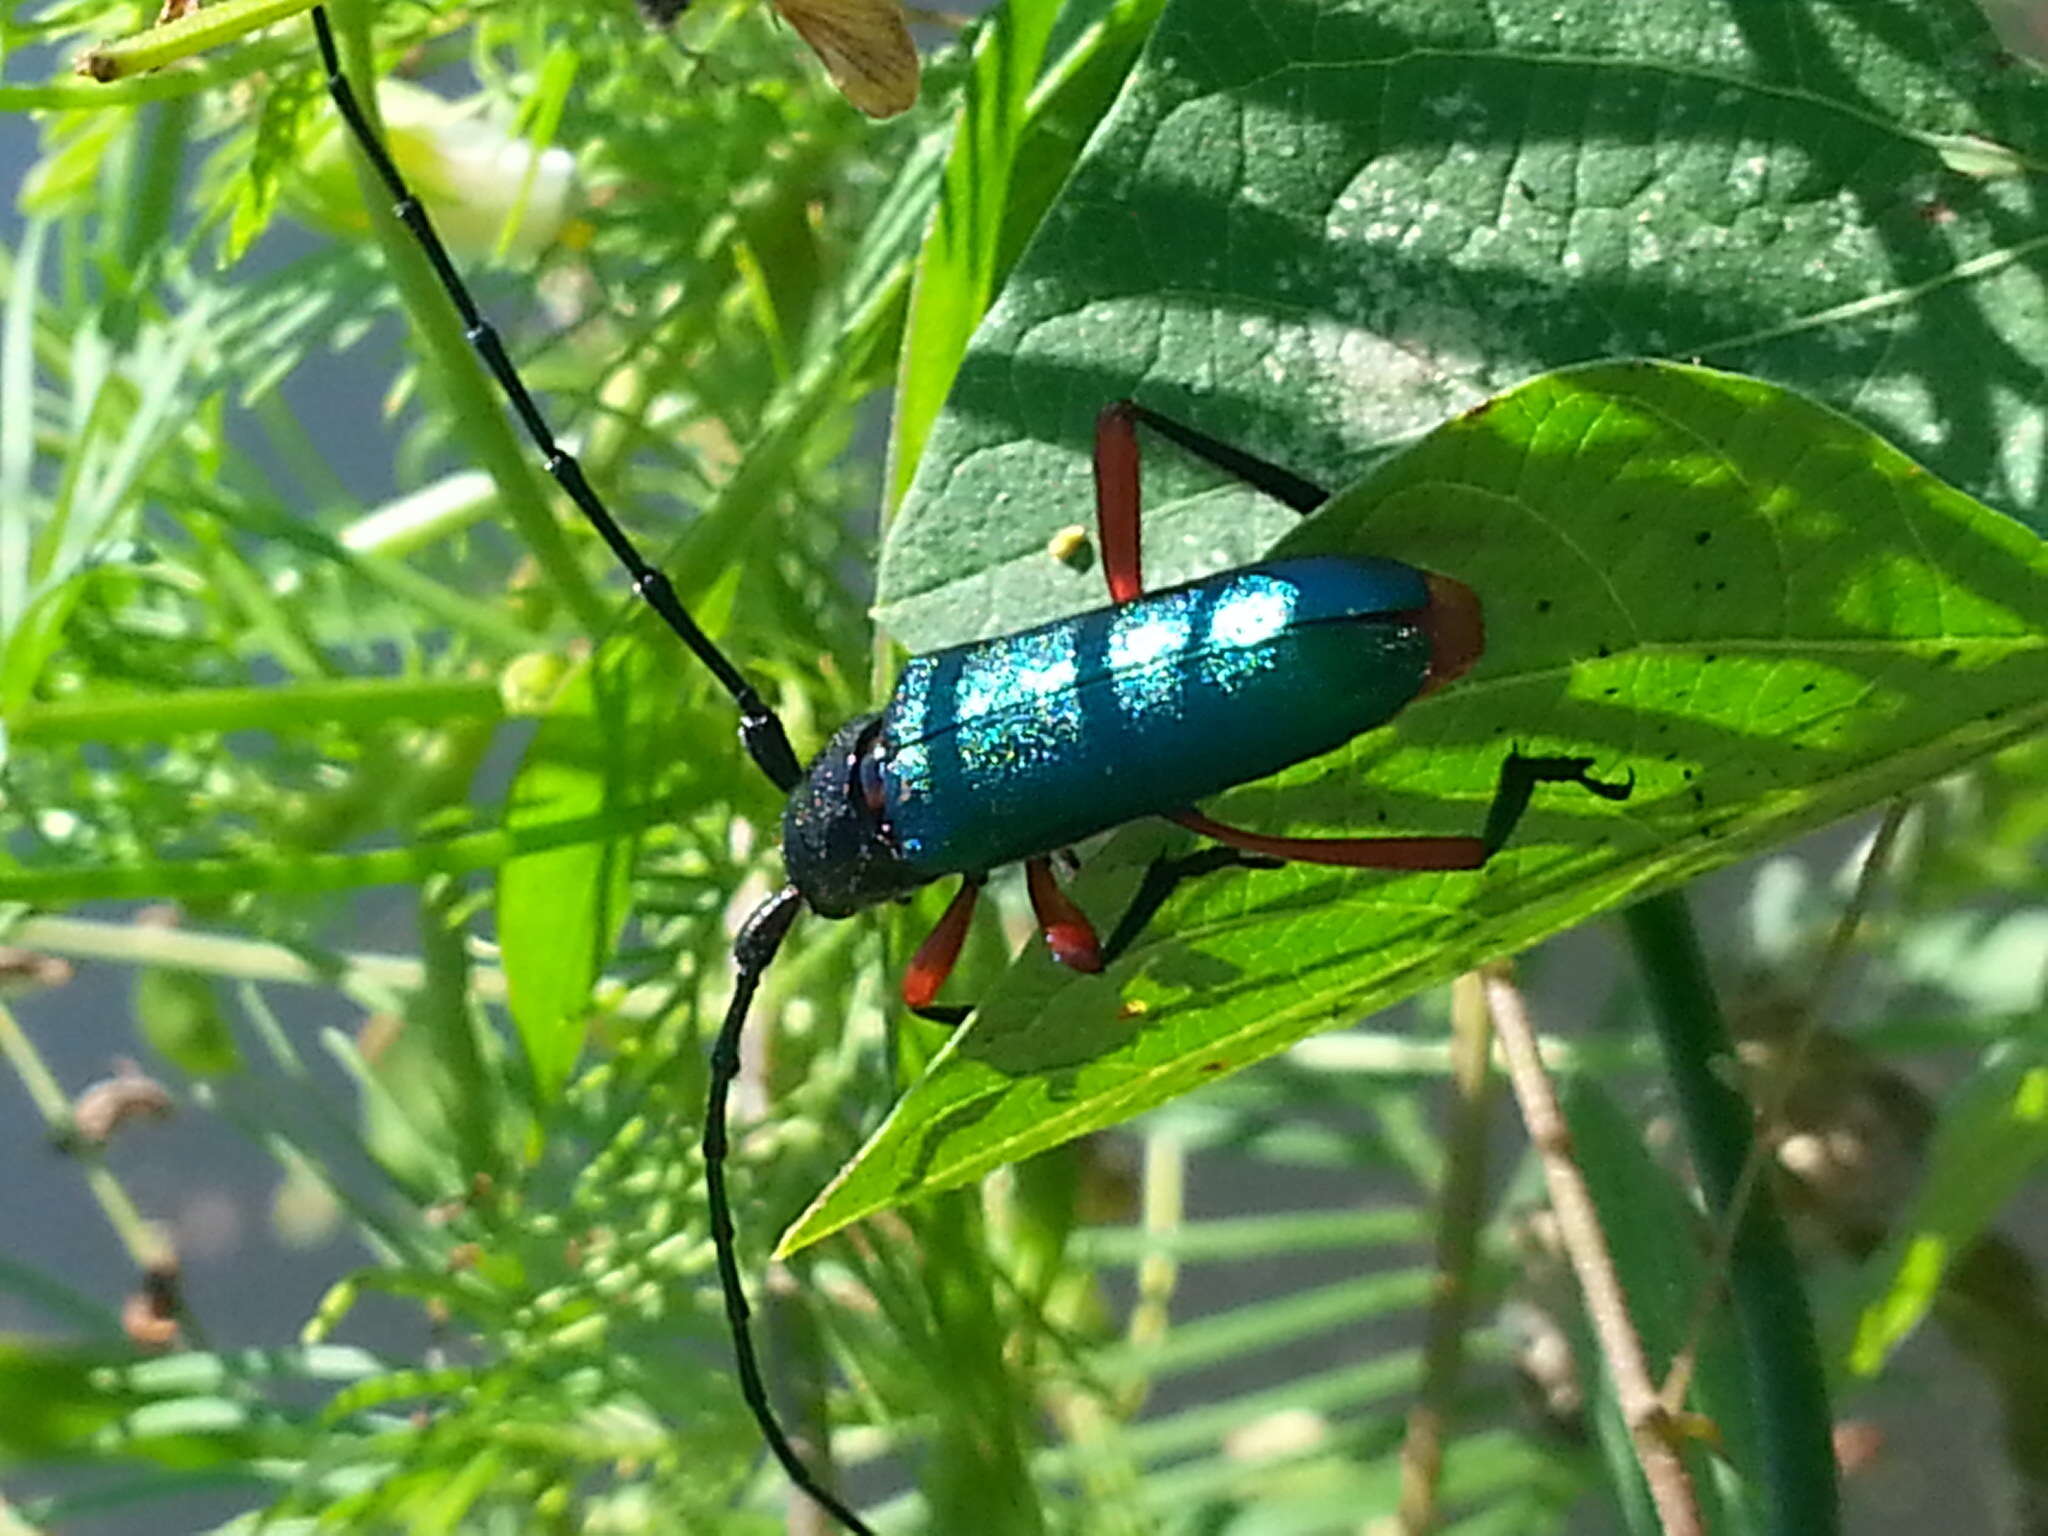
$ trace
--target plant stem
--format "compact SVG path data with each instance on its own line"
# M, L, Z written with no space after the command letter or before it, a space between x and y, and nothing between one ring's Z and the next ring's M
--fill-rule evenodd
M512 857L634 833L663 820L671 809L662 802L617 806L593 814L515 828L500 826L463 834L421 837L398 846L353 853L307 853L253 852L249 855L39 868L0 868L0 900L45 907L98 899L183 900L253 891L310 893L412 883L433 874L459 874L494 868Z
M1690 1474L1678 1448L1676 1427L1659 1396L1584 1175L1574 1159L1570 1131L1542 1059L1522 995L1504 966L1494 965L1481 972L1503 1059L1531 1142L1540 1160L1560 1236L1575 1274L1642 1471L1666 1536L1705 1536L1705 1528Z
M8 84L0 87L0 113L17 114L44 111L97 111L149 102L190 98L239 85L253 76L287 67L303 57L303 45L294 41L267 39L250 42L226 55L205 56L187 61L181 69L103 82L79 77L61 78L37 84Z
M163 1260L166 1250L165 1241L139 1211L115 1176L96 1155L84 1159L84 1174L95 1199L139 1271ZM0 1054L10 1063L47 1125L55 1132L68 1126L71 1119L70 1100L11 1011L0 1003Z
M1180 1137L1169 1130L1154 1129L1145 1138L1143 1188L1143 1230L1147 1239L1170 1239L1186 1219L1186 1154ZM1149 1245L1138 1261L1135 1274L1136 1293L1126 1330L1126 1341L1135 1359L1142 1361L1147 1350L1155 1350L1165 1342L1172 1325L1171 1309L1179 1278L1179 1262L1170 1249ZM1152 1383L1141 1364L1118 1405L1124 1419L1135 1418Z
M1438 1195L1436 1270L1433 1300L1424 1347L1423 1383L1409 1415L1402 1452L1398 1523L1403 1536L1420 1536L1436 1526L1444 1440L1457 1392L1477 1254L1477 1234L1484 1211L1487 1138L1494 1082L1491 1066L1493 1025L1479 973L1469 971L1453 984L1451 1058L1453 1096L1445 1173Z
M193 110L190 98L151 104L141 109L130 145L134 154L118 198L118 211L110 221L118 242L114 270L123 275L105 320L110 337L125 348L134 345L141 296L156 279L159 260L169 243Z
M17 745L162 741L181 736L245 730L307 729L336 725L376 726L401 720L423 724L453 718L499 718L506 712L496 679L428 678L352 678L275 687L234 687L191 690L125 698L91 698L23 707L9 727Z
M1756 1404L1764 1465L1757 1469L1769 1531L1780 1536L1832 1536L1841 1529L1830 1411L1819 1349L1799 1272L1767 1187L1760 1186L1737 1214L1730 1250L1729 1292ZM1725 1073L1736 1054L1717 1001L1686 902L1681 894L1667 892L1626 910L1625 926L1649 995L1680 1116L1710 1211L1725 1222L1738 1189L1752 1134L1751 1109Z
M1869 847L1855 888L1836 924L1804 998L1780 1028L1784 1043L1779 1053L1782 1062L1760 1094L1751 1118L1766 1127L1781 1125L1820 1022L1822 1009L1853 949L1911 803L1902 799L1891 802ZM1703 1288L1661 1391L1665 1402L1674 1409L1684 1400L1698 1356L1697 1346L1720 1296L1720 1277L1727 1272L1742 1213L1773 1158L1765 1139L1753 1136L1732 1189L1706 1270L1711 1282Z

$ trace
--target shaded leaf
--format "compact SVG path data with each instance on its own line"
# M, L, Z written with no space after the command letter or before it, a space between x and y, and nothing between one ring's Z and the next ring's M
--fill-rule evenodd
M942 197L921 250L908 314L893 426L891 499L899 498L911 466L915 465L971 337L997 287L1003 235L1012 214L1011 179L1021 148L1036 126L1028 107L1058 7L1047 0L1015 0L996 9L978 35L969 78L944 171Z
M2048 79L2011 64L1975 6L1956 0L1890 8L1660 0L1581 8L1518 0L1482 6L1399 0L1367 7L1178 0L1162 19L1130 83L977 335L883 557L878 590L881 623L917 652L1096 605L1100 577L1067 572L1044 553L1052 534L1087 515L1089 427L1099 406L1126 394L1336 487L1393 447L1539 371L1611 355L1659 355L1763 376L1846 410L1905 445L1943 478L2044 526L2039 442L2048 428L2048 311L2038 302L2042 165L2048 162ZM1253 557L1276 535L1233 504L1187 500L1165 479L1148 504L1148 566L1159 585ZM2013 174L1982 176L1957 157L1963 145L1997 146Z

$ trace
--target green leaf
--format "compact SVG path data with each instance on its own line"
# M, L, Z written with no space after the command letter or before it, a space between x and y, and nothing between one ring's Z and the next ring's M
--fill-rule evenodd
M594 986L629 914L636 831L517 856L502 865L498 883L498 922L511 1010L543 1103L560 1092L580 1051ZM663 684L645 643L624 641L601 649L591 665L578 671L539 731L512 785L506 824L513 831L615 810L642 797L650 779L648 714Z
M1228 1363L1258 1352L1307 1339L1366 1319L1419 1310L1431 1296L1432 1271L1413 1268L1377 1272L1316 1288L1299 1290L1178 1323L1169 1335L1156 1342L1105 1351L1096 1358L1102 1371L1137 1370L1154 1380Z
M247 176L236 178L233 207L223 245L223 261L230 264L239 260L267 228L278 198L281 181L301 159L304 127L315 103L326 101L319 81L309 72L288 74L269 82L263 91L248 159Z
M921 251L908 312L893 432L892 461L903 476L915 465L962 356L998 284L997 263L1009 205L1010 182L1020 143L1031 127L1027 104L1059 6L1044 0L1015 0L994 10L980 32L943 177L941 198ZM890 499L901 496L902 482L891 480Z
M93 1350L51 1347L24 1340L0 1339L0 1446L0 1465L74 1453L147 1398L141 1393L122 1391L108 1380L110 1369L121 1359L114 1349Z
M1066 571L1044 551L1054 532L1087 516L1089 427L1099 406L1127 394L1333 486L1355 479L1378 455L1540 371L1607 356L1665 356L1762 376L1818 397L1911 448L1935 473L2044 527L2039 443L2048 431L2048 319L2033 274L2048 146L2048 80L2011 62L1967 0L1928 0L1891 15L1852 6L1676 0L1562 8L1543 0L1391 0L1365 7L1175 0L1115 107L978 333L884 553L878 594L881 623L916 652L1098 604L1100 574ZM1159 584L1252 557L1275 536L1271 524L1241 528L1236 506L1149 497L1148 567ZM1961 142L1996 148L2011 174L1978 176L1955 158Z
M153 966L137 973L133 1006L143 1034L153 1048L182 1071L196 1078L223 1077L239 1070L242 1062L212 978L201 973Z
M1155 1254L1183 1262L1252 1261L1326 1250L1352 1250L1364 1245L1418 1243L1428 1235L1418 1212L1397 1207L1385 1210L1310 1211L1186 1222L1170 1231L1153 1232L1131 1227L1090 1227L1079 1230L1068 1245L1069 1258L1098 1266L1133 1265Z
M128 1350L48 1347L32 1342L0 1340L0 1465L65 1458L122 1456L178 1468L235 1467L266 1451L274 1455L281 1448L275 1432L266 1443L260 1412L229 1396L184 1392L168 1384L152 1386L145 1371L131 1366Z
M1882 1249L1863 1266L1861 1290L1866 1298L1855 1319L1855 1334L1847 1353L1851 1371L1873 1377L1926 1314L1955 1263L2048 1158L2048 1065L2036 1051L1993 1061L1958 1091L1944 1113L1930 1153L1927 1174L1908 1211Z
M1592 754L1604 773L1634 773L1635 796L1620 807L1554 788L1541 794L1507 850L1480 873L1351 873L1308 866L1217 877L1185 887L1105 977L1066 973L1031 946L843 1174L783 1239L786 1252L905 1197L946 1187L1146 1109L1329 1026L1564 928L1619 900L1664 888L1865 806L2042 727L2048 553L2036 536L1941 483L1846 419L1761 383L1693 369L1641 363L1600 365L1540 379L1454 421L1340 496L1281 547L1292 552L1390 552L1468 583L1487 606L1488 651L1470 675L1340 750L1223 797L1212 813L1227 822L1284 833L1474 832L1502 760L1510 748ZM1169 834L1153 824L1120 832L1075 889L1098 923L1112 923Z

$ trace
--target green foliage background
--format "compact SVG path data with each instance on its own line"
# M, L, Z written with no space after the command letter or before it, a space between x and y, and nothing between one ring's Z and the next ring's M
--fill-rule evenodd
M1474 581L1493 630L1481 673L1336 756L1231 795L1218 814L1277 831L1468 831L1509 738L1636 770L1631 807L1547 804L1483 878L1270 873L1189 890L1107 982L1066 977L986 925L955 986L987 1006L952 1039L889 1007L898 963L944 892L876 921L805 925L760 1003L737 1148L745 1260L764 1288L778 1387L884 1531L1344 1531L1393 1508L1422 1316L1436 1193L1465 1147L1438 1134L1440 996L1413 1018L1357 1019L1477 962L1891 796L1915 795L1876 907L1845 928L1866 961L1854 991L1817 991L1848 894L1783 862L1755 875L1737 1027L1821 1008L1825 1075L1752 1053L1801 1106L1773 1131L1826 1131L1849 1085L1898 1086L1892 1052L1933 1052L1956 1088L1895 1154L1918 1199L1866 1207L1809 1183L1824 1331L1839 1387L1883 1405L1892 1349L1930 1314L1992 1383L2007 1417L1999 1474L2038 1489L2043 1332L1992 1223L2041 1159L2043 709L2043 79L1965 4L1016 1L930 52L923 105L886 126L859 119L764 8L699 4L671 38L616 4L339 7L353 68L415 75L572 159L581 199L539 261L493 234L539 206L538 180L445 173L439 212L485 231L459 253L595 481L809 748L885 689L895 656L1098 603L1100 574L1047 552L1085 510L1092 413L1128 393L1345 491L1306 526L1156 450L1148 458L1147 574L1168 582L1295 544L1392 552ZM31 1530L205 1491L234 1500L245 1529L768 1531L787 1503L730 1385L696 1156L704 1035L725 1005L731 928L777 879L775 798L734 748L729 703L617 590L604 550L560 512L413 256L337 157L303 19L113 86L64 76L60 57L149 18L73 2L9 7L0 26L0 106L41 135L0 279L0 893L18 946L131 967L152 1068L277 1163L281 1188L362 1254L297 1340L223 1352L189 1314L181 1351L138 1359L106 1294L6 1259L0 1284L52 1327L0 1345L0 1472L87 1471L0 1508ZM1542 1262L1513 1244L1528 1180L1477 1212L1476 1309L1442 1496L1458 1531L1564 1530L1591 1511L1650 1530L1611 1406L1592 1392L1603 1459L1514 1412L1493 1303L1542 1293ZM1669 1230L1690 1206L1634 1128L1659 1098L1628 985L1560 1056L1617 1252L1660 1354L1706 1262ZM1198 1153L1213 1148L1346 1180L1347 1209L1205 1215ZM1715 1340L1702 1383L1733 1448L1709 1502L1715 1530L1782 1530L1785 1517ZM53 1127L72 1113L37 1044L62 990L0 1020L0 1047ZM434 1349L396 1359L347 1343L363 1296L391 1296L438 1328ZM142 1130L81 1170L139 1269L161 1250L118 1177ZM1094 858L1080 898L1110 915L1170 833L1134 827ZM344 923L357 892L397 890L414 913L414 954L361 953ZM386 371L389 412L333 424L323 381L338 350ZM1258 1265L1258 1298L1189 1317L1180 1267ZM393 492L370 506L331 458L336 439L387 443ZM298 1018L309 986L345 997L364 1028L316 1036ZM774 1237L839 1174L791 1240L867 1222L769 1272ZM1141 1180L1087 1132L1140 1110ZM178 901L178 927L136 925L112 900ZM1545 370L1634 355L1754 374L1631 365ZM1337 1254L1346 1279L1301 1281L1307 1254Z

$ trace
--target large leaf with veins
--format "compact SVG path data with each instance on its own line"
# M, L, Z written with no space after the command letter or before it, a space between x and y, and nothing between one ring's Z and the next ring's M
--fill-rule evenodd
M1213 813L1264 830L1316 833L1476 831L1501 760L1510 749L1590 753L1607 774L1634 773L1634 798L1617 806L1562 786L1545 789L1509 848L1479 873L1361 873L1303 866L1225 874L1185 888L1107 975L1062 971L1033 945L950 1042L864 1150L783 1241L797 1247L901 1198L949 1186L1160 1103L1201 1082L1277 1052L1309 1033L1563 928L1615 902L1675 883L1889 796L2048 723L2048 549L2033 533L1936 479L1848 419L1758 381L1668 365L1619 362L1546 376L1445 425L1296 528L1284 551L1387 551L1469 583L1486 604L1488 648L1472 674L1343 749L1221 798ZM1179 835L1158 824L1127 829L1092 864L1077 893L1105 927L1130 897L1146 862Z
M1025 953L788 1242L805 1242L883 1205L1105 1125L1458 969L1906 788L2038 725L2048 688L2040 543L1973 495L2041 527L2048 420L2048 307L2041 304L2048 82L2004 53L1968 0L1877 6L1793 0L1369 0L1173 0L1128 85L977 334L882 557L880 620L915 650L1007 630L1102 602L1100 570L1070 570L1047 551L1056 531L1089 521L1088 436L1100 404L1128 395L1335 487L1366 479L1308 525L1155 445L1147 455L1146 574L1157 585L1256 558L1276 542L1392 554L1466 579L1486 603L1490 646L1476 674L1332 756L1231 794L1208 810L1267 831L1470 832L1509 746L1590 753L1639 784L1624 807L1546 788L1509 850L1482 874L1229 873L1183 890L1107 978L1079 978ZM1153 852L1186 841L1157 824L1126 829L1095 859L1078 892L1100 921L1114 918ZM1689 371L1617 366L1526 383L1546 370L1624 355L1702 361L1797 389L1853 421L1761 384Z
M2048 445L2048 179L2048 79L2003 51L1969 0L1849 5L1802 0L1360 0L1175 0L1129 84L978 333L883 553L880 622L914 651L1004 631L1101 602L1099 572L1071 572L1045 553L1054 531L1087 520L1089 426L1104 401L1136 398L1335 487L1354 481L1390 449L1538 372L1609 356L1658 356L1761 376L1832 404L1908 450L1942 478L2042 529ZM1253 558L1286 528L1285 514L1195 492L1204 484L1160 463L1147 504L1148 574L1161 584Z

